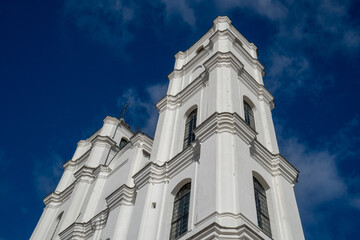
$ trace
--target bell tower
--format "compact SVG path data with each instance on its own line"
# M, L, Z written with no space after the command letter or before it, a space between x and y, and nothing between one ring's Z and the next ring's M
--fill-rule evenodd
M212 28L199 40L187 50L176 54L174 70L169 74L169 85L167 94L155 105L160 113L154 139L140 132L133 133L124 120L111 117L105 118L103 127L88 139L80 141L73 158L64 164L64 173L56 189L44 199L46 207L31 239L48 239L141 240L230 239L253 240L305 240L293 188L297 182L298 170L279 153L271 112L274 107L273 97L263 84L264 67L257 58L257 47L236 30L229 17L218 17L213 22Z
M293 188L297 180L298 172L279 152L271 112L274 107L273 97L263 85L264 67L257 58L257 47L236 30L228 17L219 17L214 20L214 25L203 37L187 50L176 54L174 70L169 75L169 85L167 95L156 105L160 113L154 141L151 160L159 166L170 165L174 158L178 158L191 151L193 164L192 173L186 176L191 180L191 191L188 227L193 233L195 239L214 237L220 239L225 236L238 237L246 237L240 239L304 239L303 232ZM170 223L163 222L164 227Z

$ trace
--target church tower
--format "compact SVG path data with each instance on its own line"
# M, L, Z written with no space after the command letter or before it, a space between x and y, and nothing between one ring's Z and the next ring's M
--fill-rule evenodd
M46 206L31 239L73 239L120 240L211 239L273 240L303 240L304 236L293 188L297 181L298 171L279 152L271 112L274 107L273 97L263 85L264 67L257 59L257 47L245 39L234 27L228 17L219 17L214 20L214 26L199 40L187 50L176 54L174 71L169 74L169 86L166 96L156 104L159 116L154 140L142 133L133 133L123 119L107 117L102 128L87 140L80 141L73 158L64 164L64 173L55 191L44 199Z

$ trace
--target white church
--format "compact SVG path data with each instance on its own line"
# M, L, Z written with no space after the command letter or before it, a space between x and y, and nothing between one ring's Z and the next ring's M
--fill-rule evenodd
M199 40L187 50L176 54L174 70L169 74L169 85L167 94L155 105L160 113L154 139L140 132L133 133L123 118L105 117L103 126L88 139L80 141L72 158L63 165L64 172L55 190L44 198L45 208L31 238L35 240L78 240L82 239L105 240L171 240L230 239L253 240L303 240L304 236L294 191L299 171L279 153L271 112L274 107L273 97L263 85L264 67L257 59L257 47L236 30L228 17L218 17L213 22L213 27Z

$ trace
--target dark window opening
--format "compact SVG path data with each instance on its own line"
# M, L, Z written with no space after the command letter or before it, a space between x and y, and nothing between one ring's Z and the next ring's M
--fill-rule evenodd
M244 115L245 119L244 119L248 126L249 125L254 131L255 129L255 124L254 115L252 109L248 103L244 101Z
M190 199L191 183L188 183L181 188L177 194L174 200L174 203L172 219L171 225L170 240L175 240L179 238L185 234L188 230L188 226L189 208Z
M196 128L197 113L197 109L196 109L190 113L186 121L185 126L184 142L183 147L184 149L190 145L195 139L194 129Z
M253 178L254 185L255 199L257 215L258 225L262 230L265 234L271 237L271 230L269 217L267 203L266 194L265 190L260 183L256 178Z
M128 140L127 140L123 138L122 138L120 142L120 148L121 150L124 146L125 148L125 146L128 142Z

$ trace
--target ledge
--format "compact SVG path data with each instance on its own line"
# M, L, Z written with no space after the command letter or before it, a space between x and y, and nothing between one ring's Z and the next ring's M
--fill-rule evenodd
M271 111L275 106L274 101L273 103L274 98L270 92L266 89L264 85L260 84L247 72L243 69L238 73L238 75L239 79L257 96L259 100L265 100L266 103L270 105Z
M97 230L101 229L105 227L109 212L106 208L105 210L101 212L95 216L90 220L87 222L83 223L79 223L75 222L68 227L60 233L59 234L61 240L82 239L87 239L91 237L95 232Z
M130 187L126 185L123 185L117 189L107 197L105 199L107 203L109 211L113 210L115 208L120 205L126 205L130 206L134 204L135 200L135 194L136 196L135 188L130 188Z
M227 132L238 135L250 148L250 156L255 160L274 176L279 175L283 176L288 181L292 184L296 184L299 171L289 162L284 157L279 154L273 154L256 139L257 133L247 125L245 121L236 113L226 113L214 113L194 130L196 138L200 143L203 142L210 137L215 134L223 132Z
M162 165L152 162L149 163L133 176L135 184L138 190L148 183L157 183L168 182L170 178L182 171L185 168L191 164L198 159L197 149L199 146L198 142L188 147L178 154L173 158L171 160L166 162Z
M75 183L74 183L69 186L63 191L59 193L53 192L51 193L43 199L43 201L47 208L48 207L56 207L62 204L72 193L75 186Z
M254 140L257 134L254 130L250 128L242 118L236 113L227 113L229 112L219 113L215 112L196 128L194 131L196 137L200 142L204 141L214 134L222 132L227 132L238 135L240 137L248 144Z
M173 110L182 105L182 103L195 94L201 89L203 88L208 80L208 75L207 71L203 71L199 76L176 95L167 95L160 100L156 105L157 108L160 113L166 109L168 109Z
M50 193L49 195L45 197L43 201L47 208L48 207L56 207L60 205L71 195L73 190L78 181L90 183L94 180L98 178L107 178L111 170L108 166L102 165L100 165L96 168L92 168L85 165L79 169L74 175L75 177L75 181L65 189L61 192L58 193L54 192Z
M111 148L116 151L119 151L120 149L120 148L115 141L111 139L111 138L107 136L102 136L98 135L93 139L91 141L92 145L95 146L102 146Z
M149 152L151 152L152 149L153 139L147 135L143 133L139 132L132 136L130 140L134 145L138 145L138 146L143 148L144 149Z
M295 167L280 154L273 154L262 145L262 144L255 140L252 143L250 149L250 155L269 171L273 176L281 175L282 176L293 185L297 183L298 176L299 172Z

